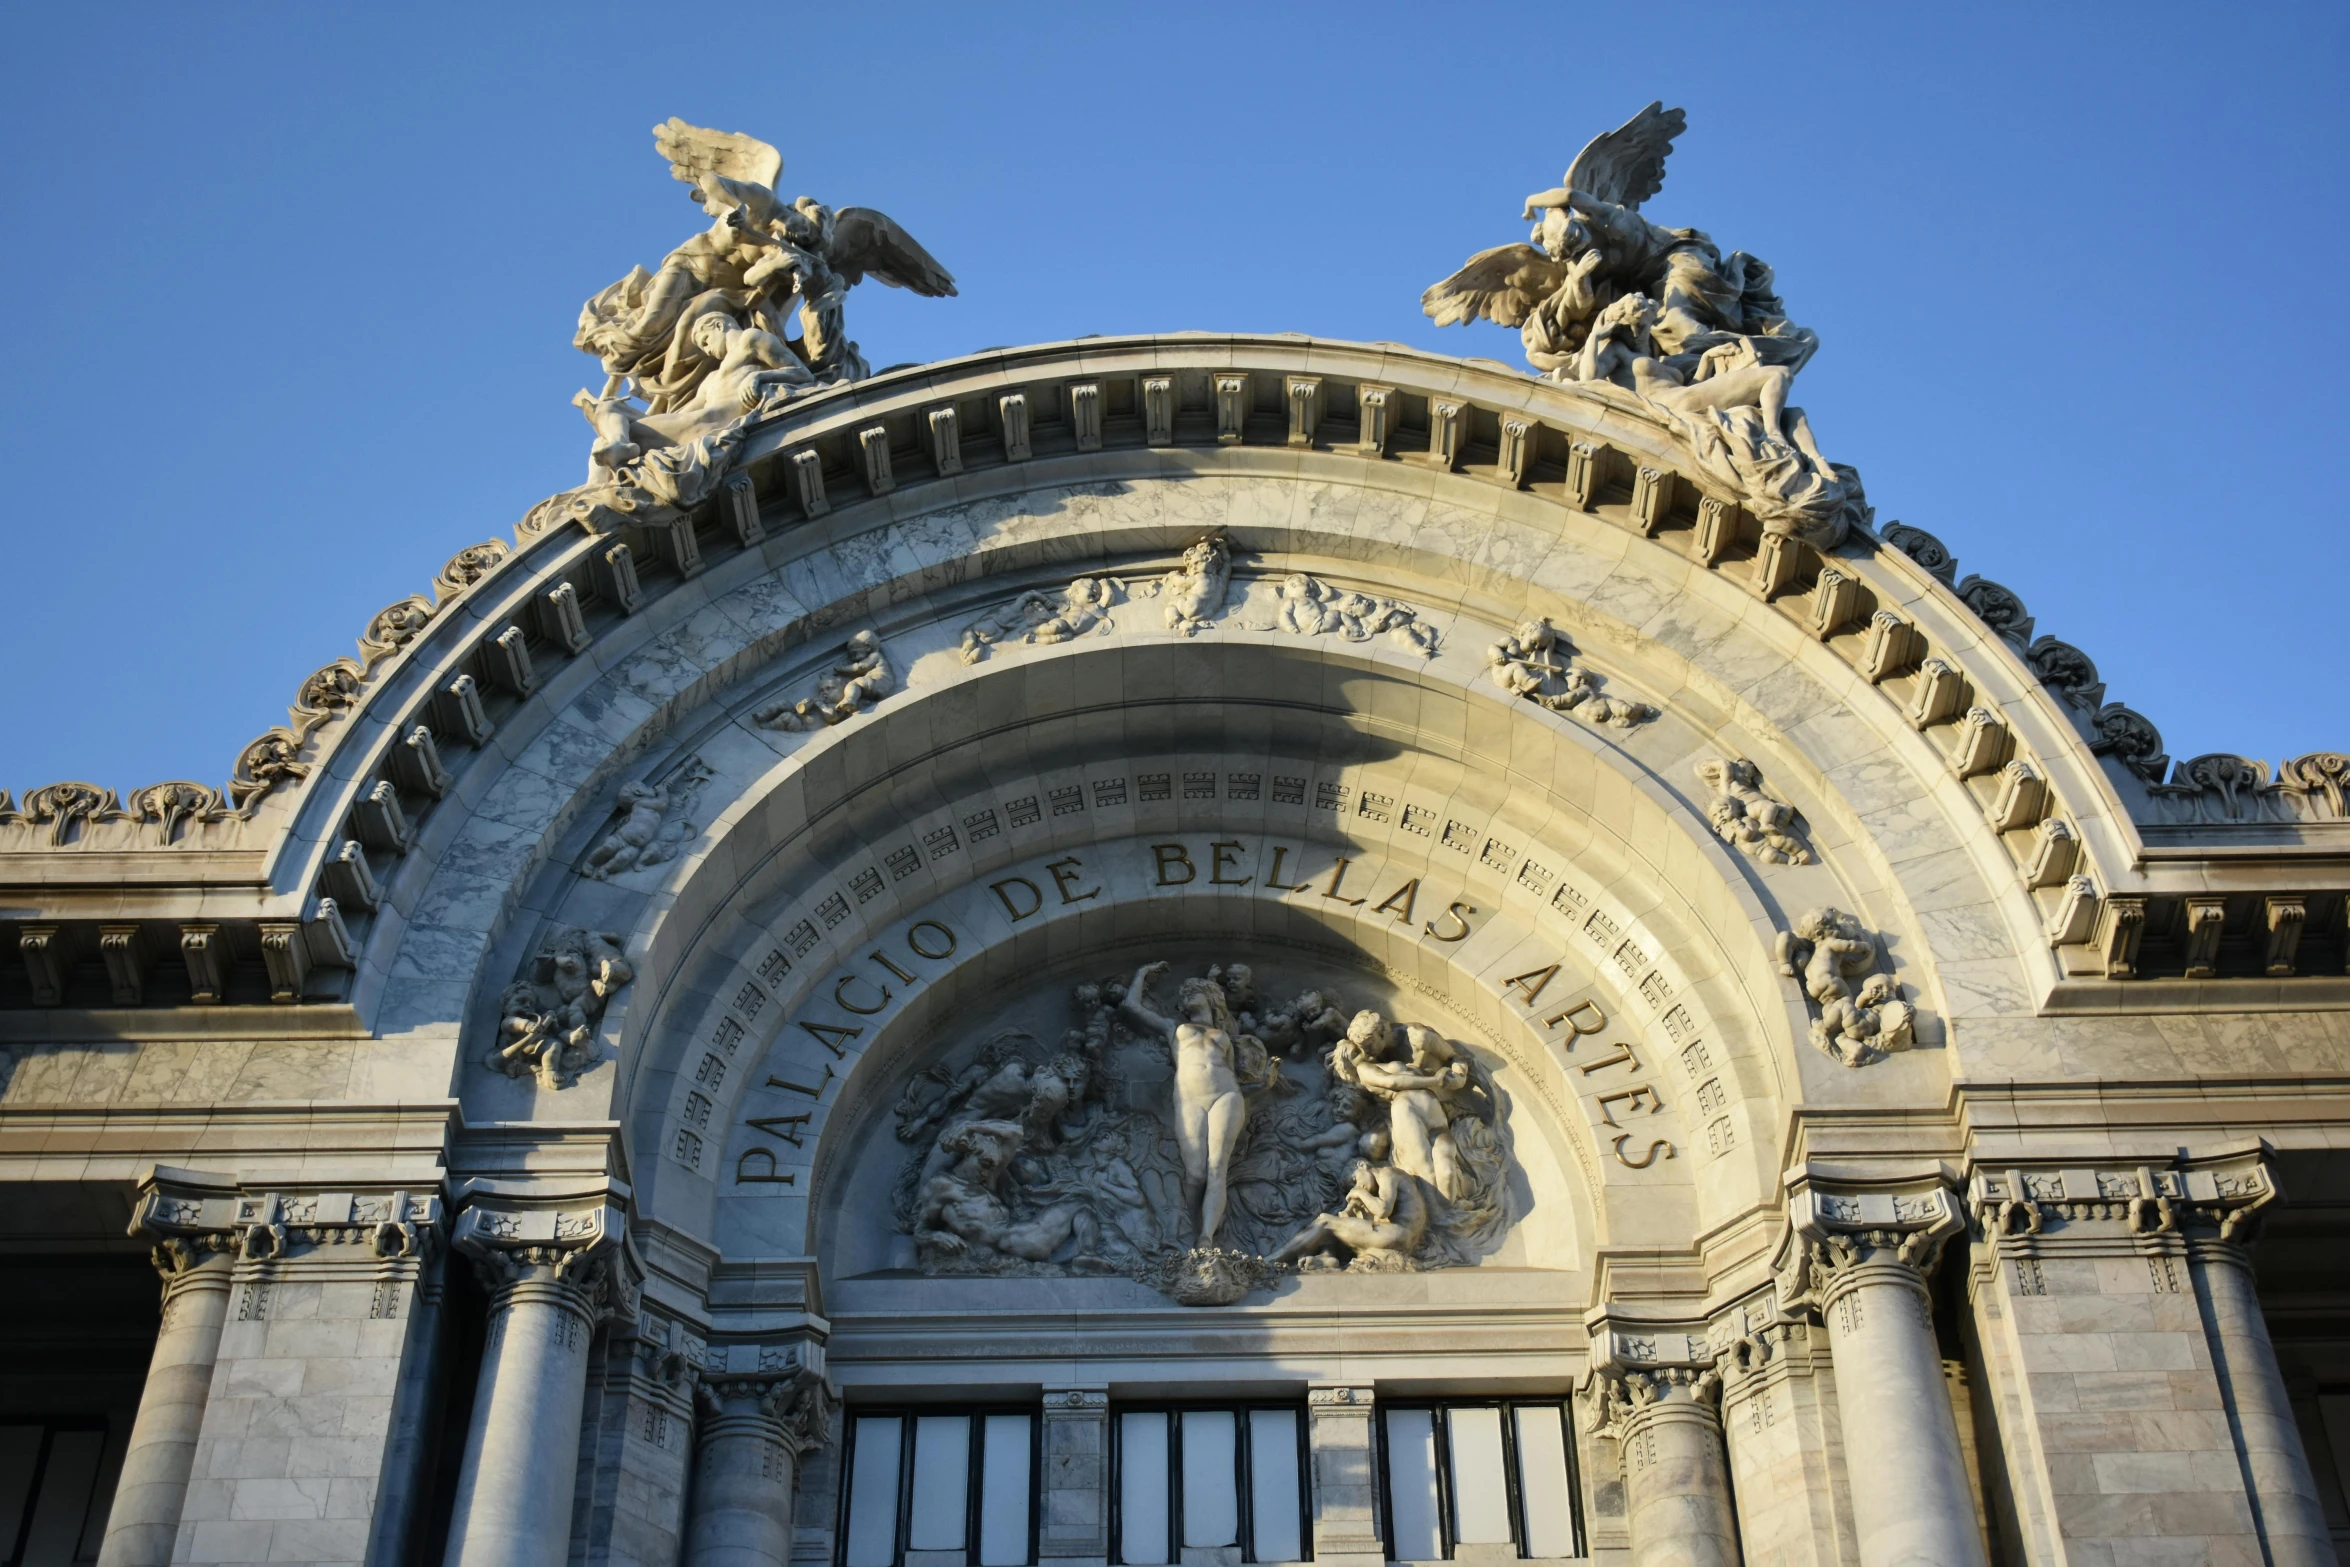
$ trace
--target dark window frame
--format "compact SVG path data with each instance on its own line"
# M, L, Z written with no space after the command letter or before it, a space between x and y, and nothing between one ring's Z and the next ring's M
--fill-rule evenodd
M1390 1412L1429 1412L1436 1441L1435 1468L1440 1559L1453 1560L1457 1547L1449 1410L1464 1408L1497 1409L1500 1413L1504 1472L1513 1548L1521 1561L1529 1557L1516 1413L1520 1409L1556 1409L1561 1422L1573 1557L1589 1554L1582 1500L1577 1432L1570 1398L1564 1394L1530 1396L1436 1396L1377 1400L1373 1406L1381 1539L1393 1561L1396 1544L1387 1418Z
M1107 1562L1113 1567L1123 1567L1124 1414L1163 1414L1168 1416L1168 1537L1166 1563L1173 1567L1181 1563L1183 1515L1182 1415L1186 1413L1229 1413L1235 1416L1235 1488L1238 1506L1238 1547L1243 1563L1255 1563L1254 1544L1255 1509L1251 1479L1253 1436L1250 1412L1279 1411L1293 1414L1297 1441L1300 1561L1313 1561L1311 1443L1308 1409L1303 1399L1232 1399L1115 1401L1110 1405Z
M41 1427L42 1433L25 1494L24 1509L14 1538L0 1542L6 1553L0 1556L0 1567L20 1567L41 1502L56 1439L60 1434L96 1431L102 1439L97 1469L93 1476L91 1494L83 1500L82 1514L73 1533L76 1550L89 1528L91 1511L98 1499L98 1486L106 1477L106 1444L112 1433L112 1423L104 1415L61 1415L20 1414L0 1418L0 1425Z
M856 1422L863 1419L899 1418L899 1467L892 1556L893 1567L904 1567L909 1546L914 1481L915 1421L925 1417L965 1417L971 1422L967 1464L963 1554L967 1567L978 1567L984 1494L985 1419L990 1416L1022 1415L1029 1420L1029 1477L1027 1491L1027 1555L1021 1567L1036 1567L1039 1557L1043 1465L1042 1442L1044 1422L1041 1404L996 1401L979 1403L850 1405L844 1412L837 1494L834 1567L846 1567L857 1445Z

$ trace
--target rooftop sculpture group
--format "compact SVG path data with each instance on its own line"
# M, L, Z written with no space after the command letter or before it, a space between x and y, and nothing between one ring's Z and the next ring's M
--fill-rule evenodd
M1482 319L1519 328L1529 363L1553 379L1593 390L1616 389L1667 425L1704 474L1740 501L1766 527L1826 549L1840 543L1852 521L1867 516L1858 476L1821 456L1801 409L1786 405L1791 381L1818 346L1817 334L1788 320L1768 265L1741 250L1725 256L1703 231L1657 226L1638 211L1663 186L1666 158L1686 125L1685 113L1656 103L1588 143L1560 186L1528 196L1522 216L1537 221L1529 242L1484 249L1422 296L1423 311L1442 326Z
M748 420L779 410L794 396L871 374L844 325L846 291L867 277L932 298L955 294L954 278L892 218L868 207L829 208L804 195L787 205L773 188L784 167L780 151L754 137L696 127L674 117L653 131L656 148L712 221L647 273L641 265L585 302L574 345L598 357L607 376L600 394L582 389L574 399L595 431L587 483L562 510L594 527L603 513L640 514L652 506L688 507L703 499L723 476Z

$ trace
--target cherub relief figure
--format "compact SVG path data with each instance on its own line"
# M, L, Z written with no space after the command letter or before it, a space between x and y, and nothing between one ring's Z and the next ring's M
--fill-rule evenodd
M1231 573L1230 547L1220 534L1200 540L1185 551L1180 566L1160 579L1159 590L1167 601L1164 612L1166 626L1188 636L1201 628L1223 608Z
M1763 794L1756 764L1743 758L1716 758L1697 762L1695 773L1711 792L1706 813L1718 836L1745 856L1763 863L1807 864L1812 855L1794 835L1795 807Z
M611 995L634 979L633 966L625 959L619 935L574 929L551 938L534 958L530 974L507 989L500 1001L499 1042L488 1063L511 1077L536 1074L544 1088L566 1087L594 1058L594 1035Z
M1107 614L1121 590L1118 580L1110 578L1080 577L1056 593L1033 589L980 617L963 631L959 651L962 663L978 663L994 645L1006 642L1053 645L1112 628Z
M1352 1184L1338 1213L1320 1213L1280 1249L1273 1260L1288 1263L1330 1262L1332 1252L1342 1249L1351 1255L1352 1271L1398 1272L1411 1270L1429 1222L1428 1205L1413 1177L1388 1160L1390 1149L1388 1133L1376 1128L1360 1136L1361 1159L1355 1164Z
M1912 1042L1915 1011L1899 997L1899 988L1891 975L1873 971L1879 956L1877 941L1850 915L1831 907L1808 909L1776 942L1780 972L1798 979L1808 998L1821 1010L1811 1029L1814 1044L1847 1066L1862 1066Z
M625 784L620 793L621 822L591 850L580 871L591 879L604 880L633 869L663 863L673 858L696 830L687 817L695 792L710 775L707 767L693 760L661 784L645 781Z
M1572 645L1545 617L1521 624L1514 634L1487 648L1488 672L1502 688L1555 712L1569 713L1618 728L1628 728L1656 716L1656 710L1644 704L1602 695L1593 676L1571 664Z
M761 726L786 731L804 731L839 723L874 705L896 689L896 678L875 631L866 628L851 635L833 668L820 677L814 696L794 702L773 705L755 712L753 721Z

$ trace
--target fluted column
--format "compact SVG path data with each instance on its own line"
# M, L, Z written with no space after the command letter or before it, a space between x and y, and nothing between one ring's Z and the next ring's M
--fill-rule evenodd
M624 1188L557 1195L495 1182L474 1182L452 1240L474 1262L492 1296L487 1338L445 1556L448 1567L561 1567L568 1559L590 1338L607 1310L632 1308L622 1249Z
M171 1560L228 1309L235 1255L227 1232L169 1234L157 1244L153 1257L165 1280L161 1326L123 1462L99 1557L101 1567L165 1567ZM151 1218L157 1207L153 1185L141 1196L140 1217Z
M1926 1279L1944 1243L1963 1228L1954 1199L1937 1180L1878 1190L1830 1190L1799 1174L1791 1184L1791 1234L1779 1277L1782 1305L1815 1310L1827 1324L1846 1451L1865 1456L1868 1472L1899 1479L1853 1486L1852 1503L1861 1563L1871 1567L1985 1567L1986 1556L1936 1340Z
M820 1347L802 1343L787 1368L755 1375L705 1375L695 1387L699 1419L694 1477L683 1560L687 1567L785 1567L791 1555L799 1459L822 1441L830 1419Z
M2189 1170L2187 1178L2190 1207L2187 1245L2191 1273L2261 1533L2274 1567L2332 1567L2336 1560L2320 1500L2256 1292L2248 1245L2262 1210L2277 1195L2274 1180L2264 1163L2247 1163L2232 1170Z

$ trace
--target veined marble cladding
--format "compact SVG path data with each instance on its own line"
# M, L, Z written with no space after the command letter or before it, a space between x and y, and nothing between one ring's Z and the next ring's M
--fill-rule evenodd
M2350 1425L2337 1270L2350 989L2324 764L2252 778L2197 758L2204 806L2133 771L2085 678L1914 538L1856 525L1836 544L1765 532L1626 401L1406 350L1280 338L1165 337L1010 350L821 388L750 424L709 496L668 516L556 518L460 559L317 684L241 797L28 795L0 825L12 967L0 992L0 1150L11 1261L82 1248L152 1248L166 1300L138 1421L111 1437L109 1561L833 1561L856 1411L913 1406L1036 1410L1040 1555L1105 1561L1118 1411L1202 1397L1297 1406L1317 1559L1383 1560L1382 1411L1448 1400L1572 1399L1579 1535L1588 1558L1802 1561L2331 1560Z

